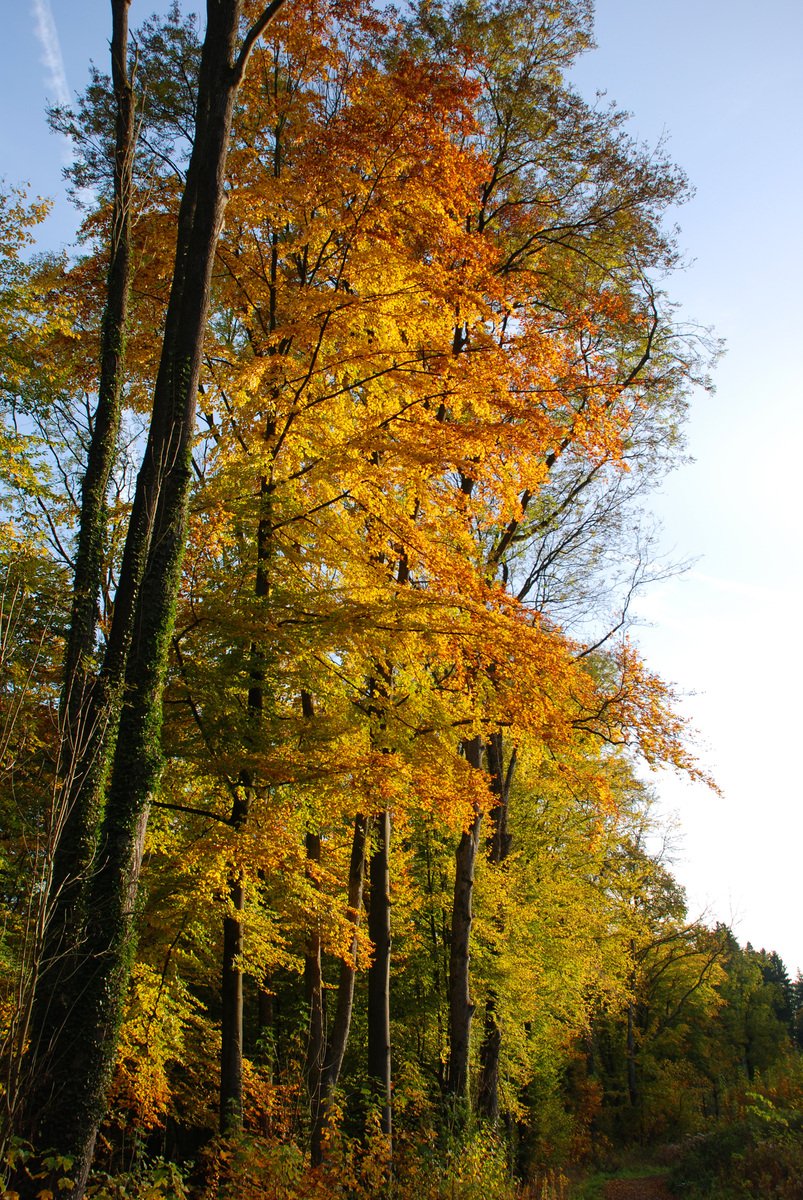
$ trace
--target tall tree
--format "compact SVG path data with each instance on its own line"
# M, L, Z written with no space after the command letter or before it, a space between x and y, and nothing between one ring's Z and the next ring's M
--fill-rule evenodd
M37 1070L27 1087L26 1106L30 1130L37 1146L56 1146L73 1158L74 1195L83 1195L104 1107L133 947L133 917L150 798L159 781L161 697L183 553L198 377L209 305L211 270L225 205L224 176L234 103L254 45L282 5L278 0L263 10L240 40L241 0L209 0L199 76L193 147L179 213L175 262L147 446L138 480L115 601L113 623L101 677L104 700L82 718L107 730L98 760L111 759L103 820L80 914L63 933L65 942L79 957L80 971L70 955L68 968L60 959L58 982L49 977L49 985L63 1001L56 1016L49 997L38 990L34 1026ZM57 850L61 879L75 874L73 847ZM32 1196L40 1191L40 1182L20 1178L20 1192ZM89 784L94 793L101 789L107 772L100 767ZM101 805L95 800L84 808L93 815Z
M107 499L110 477L118 451L125 377L125 344L130 281L131 187L135 140L135 96L128 65L128 0L113 0L111 54L115 123L112 208L106 300L101 327L100 377L91 438L81 493L81 507L75 561L72 613L66 642L61 717L61 764L64 816L56 833L42 971L37 986L29 1070L31 1080L50 1077L52 1051L68 1018L70 1002L62 985L66 962L79 971L79 908L95 850L102 801L103 741L107 735L102 701L94 694L100 598L107 551L108 526ZM35 1104L43 1102L39 1091Z

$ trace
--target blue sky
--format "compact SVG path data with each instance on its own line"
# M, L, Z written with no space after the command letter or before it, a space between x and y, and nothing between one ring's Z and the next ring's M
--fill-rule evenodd
M696 398L688 428L689 451L696 461L677 470L655 501L667 552L697 562L685 577L658 585L640 603L638 637L652 666L686 692L685 709L700 731L703 754L725 793L722 799L667 776L657 780L664 811L678 816L674 870L688 888L693 911L733 923L740 939L777 949L792 973L803 964L803 936L797 884L803 847L803 783L800 762L803 679L803 540L801 534L803 399L799 361L803 334L803 219L803 138L802 3L793 0L716 0L597 0L596 49L584 58L575 72L576 83L590 97L599 89L632 113L631 133L653 145L663 136L696 189L695 197L676 214L689 267L670 284L685 316L713 326L729 348L716 373L717 395ZM45 129L44 104L83 87L90 57L105 68L110 21L106 0L17 0L4 15L0 60L0 173L11 183L28 180L35 194L58 195L65 148ZM52 242L69 237L74 217L60 201L47 229ZM155 0L132 0L132 25L151 13Z
M800 68L803 6L792 0L772 0L760 7L745 0L669 0L651 5L629 0L598 0L596 30L598 49L581 62L575 78L586 93L601 88L633 114L632 131L652 143L665 132L670 151L697 189L695 196L678 214L682 244L692 265L670 285L685 314L713 326L728 347L716 374L717 394L696 399L688 429L689 451L697 461L676 471L655 501L667 548L698 560L686 577L656 587L640 604L641 615L653 624L638 635L652 666L683 689L697 692L685 702L724 795L721 800L671 779L659 783L666 809L679 814L681 832L675 869L696 908L733 923L740 938L778 949L792 972L803 965L798 889L803 828L803 788L799 760L803 649L798 635L803 598L800 447L803 430L803 392L799 363L803 317L803 230L800 207L803 190L803 73Z

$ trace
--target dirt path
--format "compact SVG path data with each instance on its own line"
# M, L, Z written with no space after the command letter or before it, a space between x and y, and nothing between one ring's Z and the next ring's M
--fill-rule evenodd
M604 1194L605 1200L671 1200L671 1195L666 1184L665 1175L653 1175L645 1178L622 1180L611 1180L605 1185Z

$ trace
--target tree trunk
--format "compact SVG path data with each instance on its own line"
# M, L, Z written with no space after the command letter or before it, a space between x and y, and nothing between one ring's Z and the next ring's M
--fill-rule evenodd
M128 68L128 11L131 0L111 0L112 16L111 62L115 117L114 187L105 309L102 317L98 397L82 487L71 618L66 647L62 701L62 729L70 765L84 762L90 732L83 728L86 698L94 672L99 612L107 539L107 497L109 482L115 459L122 412L122 392L125 376L125 348L130 279L131 186L136 137L135 96ZM81 829L78 813L69 812L63 836L67 837L74 827Z
M310 1106L311 1127L314 1131L319 1118L321 1095L321 1081L325 1048L324 1003L320 929L317 917L309 932L305 954L305 981L309 1013L309 1018L305 1065L305 1075ZM321 844L319 835L308 832L305 839L308 864L320 862ZM307 872L310 878L312 874L308 865Z
M243 1115L243 1094L242 1071L244 1000L241 961L243 946L243 931L242 916L245 900L245 881L236 867L231 869L228 882L229 910L223 920L223 939L221 973L221 1035L219 1123L221 1134L233 1134L241 1128ZM252 784L251 776L245 770L241 776L241 785L233 804L230 823L235 833L239 832L248 817Z
M276 1063L274 1050L276 1015L271 976L266 976L258 990L257 1001L258 1043L259 1048L258 1061L264 1073L268 1068L271 1083L273 1082Z
M357 964L357 935L363 899L366 843L370 823L362 813L355 816L348 882L348 918L354 926L350 958L341 962L335 1015L321 1073L318 1103L314 1111L311 1141L311 1159L313 1165L319 1165L322 1160L322 1141L327 1122L331 1097L338 1083L350 1031Z
M392 1121L390 1007L389 989L390 982L391 920L389 886L389 856L391 829L391 818L388 810L383 810L376 819L376 844L370 858L369 876L370 882L370 903L368 917L368 932L375 952L368 974L368 1072L379 1108L381 1130L387 1136L388 1147L392 1147Z
M221 1042L220 1117L220 1129L224 1135L233 1133L241 1128L243 1111L242 1067L243 1039L243 977L239 962L243 947L241 915L244 903L244 888L241 880L231 880L230 885L230 897L232 912L224 918L223 926Z
M207 0L207 26L200 67L194 143L179 213L176 257L149 435L129 524L104 672L112 684L105 743L98 756L105 761L114 745L111 779L96 857L87 886L86 922L65 930L66 944L80 945L80 970L55 963L50 982L57 989L64 1017L56 1029L49 1017L49 998L40 991L35 1046L47 1052L47 1064L26 1098L32 1136L40 1151L53 1147L72 1158L72 1198L82 1200L99 1125L103 1116L134 947L135 904L151 795L160 778L161 699L179 584L191 474L191 449L202 347L209 306L211 271L225 203L224 175L234 102L258 28L253 26L237 56L242 0ZM48 1182L15 1180L21 1195L34 1198ZM122 663L126 663L124 695L114 694ZM256 25L262 29L282 1L275 0ZM96 788L100 788L105 771L100 766ZM73 873L74 863L66 862L65 876Z
M80 939L75 938L79 904L97 842L101 798L97 787L86 786L88 778L98 771L98 740L103 734L103 721L94 702L96 641L107 534L107 491L116 453L121 418L125 340L130 280L130 215L132 170L135 141L135 97L128 69L128 0L111 0L112 16L111 64L115 114L114 190L106 303L102 320L98 398L82 487L71 618L66 645L60 715L62 800L49 839L54 857L46 905L44 939L33 1013L33 1035L25 1069L30 1077L25 1090L35 1089L40 1096L51 1071L49 1050L67 1016L59 977L80 967L73 961ZM30 1136L37 1111L29 1104L23 1133Z
M242 912L244 907L245 885L240 870L234 865L229 880L230 909L223 922L223 946L221 992L220 1131L224 1134L233 1134L242 1127L243 1111L242 1055L244 1008L242 971L239 964L243 948ZM254 590L256 599L265 600L269 594L269 569L272 531L271 510L271 491L263 477L260 489L263 507L257 534L257 565ZM247 697L247 710L252 733L258 728L264 707L265 666L263 648L254 642L250 647L250 679ZM240 785L232 809L230 824L236 832L240 831L248 819L255 778L249 766L240 772Z
M636 1109L639 1099L636 1058L637 1054L637 1045L635 1031L635 1020L634 1005L631 1001L627 1006L626 1021L626 1050L627 1072L628 1095L630 1106Z
M428 920L433 993L436 1000L436 1010L438 1045L437 1077L440 1093L446 1092L444 1055L440 1052L445 1044L444 1027L444 1010L449 1001L442 982L448 978L448 964L443 956L448 953L449 937L445 907L439 900L436 914L435 897L435 884L430 830L426 829L424 833L424 840L426 864L426 892L430 908ZM440 915L440 929L437 919Z
M496 993L491 989L486 1001L482 1044L480 1050L480 1074L478 1086L477 1107L481 1116L494 1125L498 1122L499 1115L498 1085L499 1081L499 1064L502 1039L501 1029L498 1022L498 1003Z
M506 772L504 766L504 744L501 730L492 735L487 748L488 767L494 801L490 816L491 827L488 839L488 856L491 863L500 867L509 854L512 840L508 830L509 796L516 760L516 749L512 751ZM480 1053L480 1070L477 1101L478 1112L494 1125L499 1115L498 1087L499 1083L499 1064L502 1041L502 1035L498 1020L498 998L491 986L486 1000L483 1037Z
M482 815L476 808L471 826L462 834L456 853L456 865L452 915L449 968L449 1059L446 1080L446 1090L449 1095L462 1099L467 1096L471 1022L474 1011L470 990L470 943L472 923L472 902L475 866L479 843ZM471 766L479 771L482 763L482 741L479 735L464 745L464 753Z

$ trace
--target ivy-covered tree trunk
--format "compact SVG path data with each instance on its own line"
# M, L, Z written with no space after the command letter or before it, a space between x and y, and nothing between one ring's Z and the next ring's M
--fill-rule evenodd
M47 1085L50 1073L49 1050L65 1019L64 995L58 981L74 961L77 910L97 840L101 794L95 778L102 770L103 712L97 701L96 658L99 610L107 541L107 492L116 454L121 419L127 313L130 288L130 220L132 168L136 137L134 89L128 66L128 13L130 0L111 0L112 18L111 60L115 118L114 184L106 302L102 320L98 398L81 492L81 507L75 564L71 620L66 645L60 717L61 758L59 765L62 789L56 824L49 832L53 858L43 945L33 1012L33 1034L25 1071L31 1076L28 1087ZM24 1132L29 1134L32 1110L29 1104Z
M475 1007L471 999L470 978L470 944L472 925L472 904L475 868L481 830L482 814L477 808L471 825L461 836L456 852L449 963L449 1058L446 1079L446 1090L449 1095L462 1099L467 1096L471 1024ZM474 769L481 770L483 748L481 739L478 735L464 745L465 758Z
M191 450L203 339L208 314L212 266L225 203L224 177L234 103L252 46L284 0L272 0L237 50L243 0L208 0L206 33L201 56L193 149L179 212L175 263L147 446L138 479L120 575L104 672L114 680L120 663L125 661L124 688L111 691L103 758L114 758L97 850L85 888L84 919L74 920L63 936L80 950L68 973L54 964L63 1019L43 1046L40 1024L38 1047L47 1053L47 1070L32 1084L26 1105L30 1131L39 1150L53 1147L73 1159L70 1171L73 1200L83 1197L98 1128L103 1116L133 952L136 897L151 795L158 785L161 765L162 692L180 577L191 474ZM50 1181L17 1179L16 1190L33 1200ZM42 996L37 1011L47 1014L49 998ZM106 772L99 770L98 789Z
M99 603L105 562L107 531L107 492L116 455L122 408L122 393L125 380L125 348L130 287L132 175L136 140L136 108L133 81L128 69L128 13L131 0L111 0L112 20L111 61L115 119L115 148L113 168L113 199L105 309L102 317L98 396L82 488L71 619L67 640L62 708L64 731L73 751L83 743L80 726L85 702L85 693L94 672Z

